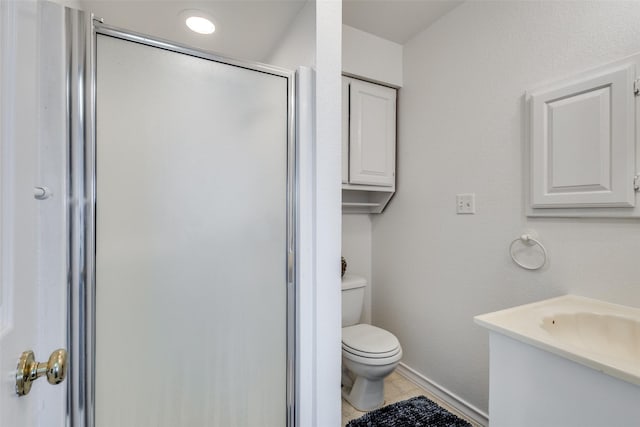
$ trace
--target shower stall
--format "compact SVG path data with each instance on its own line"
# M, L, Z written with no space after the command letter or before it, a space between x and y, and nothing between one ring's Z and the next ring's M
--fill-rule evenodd
M32 235L34 251L50 246L62 248L50 262L65 268L57 274L66 284L67 298L55 308L66 316L68 357L66 425L76 427L245 426L295 426L296 409L296 226L297 208L295 112L295 73L275 67L236 60L109 26L83 12L48 3L9 2L2 5L3 49L19 42L5 38L17 24L38 29L33 43L40 67L36 98L44 96L48 102L34 102L37 119L54 116L59 135L37 137L39 164L33 165L33 176L18 177L36 191L36 199L21 198L14 211L25 205L41 225ZM12 142L7 107L3 111L2 161L23 162L30 154L10 151ZM8 367L10 336L11 322L2 323L8 299L0 299L0 362ZM21 72L2 66L3 105L21 105L20 94L8 91ZM12 404L20 410L30 396L12 399L0 394L7 415ZM0 183L6 200L8 174L16 172L5 168ZM55 222L47 211L52 205L58 211ZM3 63L11 53L5 49Z

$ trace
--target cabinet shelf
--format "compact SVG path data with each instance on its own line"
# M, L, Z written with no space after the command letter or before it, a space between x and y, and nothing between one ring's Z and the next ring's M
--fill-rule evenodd
M354 189L354 186L348 186L344 185L342 191L342 212L348 214L377 213L381 213L384 209L394 193L393 190L383 191L360 189Z
M391 186L384 186L362 185L357 185L345 183L343 181L342 188L343 190L360 191L365 191L380 192L391 193L395 192L395 185Z
M343 202L342 205L344 207L379 207L382 205L379 203L369 203L349 202Z

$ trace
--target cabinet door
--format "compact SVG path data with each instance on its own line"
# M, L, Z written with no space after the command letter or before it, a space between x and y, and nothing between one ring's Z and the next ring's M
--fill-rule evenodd
M349 183L382 186L393 186L395 177L396 114L396 90L386 87L356 80L350 80L350 104L349 173Z
M342 183L346 185L349 181L349 116L350 112L349 103L349 88L350 80L343 77L342 82Z
M584 75L567 83L555 85L548 89L530 94L531 112L531 208L541 208L634 207L635 201L633 182L635 173L634 94L633 82L635 75L635 64L624 64Z

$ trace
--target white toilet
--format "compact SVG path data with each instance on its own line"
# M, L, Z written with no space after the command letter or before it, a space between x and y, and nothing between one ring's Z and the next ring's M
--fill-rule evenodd
M342 280L342 396L355 408L362 411L368 411L382 406L384 402L384 378L392 373L398 364L402 356L402 350L398 340L394 335L383 329L367 324L359 324L364 302L365 287L367 283L364 278L353 275L345 275Z

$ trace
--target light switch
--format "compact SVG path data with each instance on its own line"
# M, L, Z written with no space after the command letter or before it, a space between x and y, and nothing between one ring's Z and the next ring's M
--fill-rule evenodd
M463 194L456 194L456 214L475 214L475 193L467 193Z

